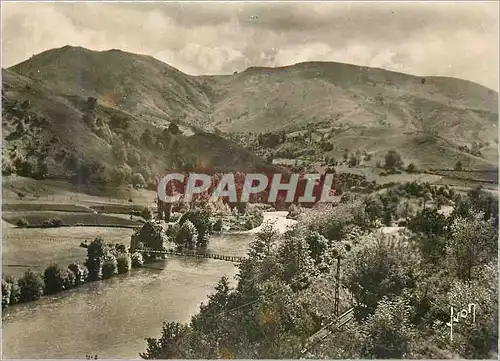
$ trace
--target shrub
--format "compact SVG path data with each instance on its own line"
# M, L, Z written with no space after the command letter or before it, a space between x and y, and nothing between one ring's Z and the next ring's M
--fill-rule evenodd
M403 162L400 155L394 150L389 150L385 157L385 168L393 170L402 168L403 166Z
M13 305L18 303L20 299L20 289L17 281L13 277L9 276L5 276L2 280L2 308L9 305Z
M146 185L147 184L145 179L143 175L140 173L134 173L131 178L131 182L134 188L144 188Z
M20 290L20 302L25 302L37 300L43 295L44 285L43 279L41 275L32 271L33 270L28 269L23 276L19 279L18 283Z
M24 218L21 218L16 221L16 223L17 227L21 228L25 228L25 227L29 226L29 222Z
M2 308L3 308L7 307L10 303L11 291L11 286L13 286L4 279L2 279Z
M111 278L114 275L118 273L118 270L117 259L113 254L109 253L104 258L102 266L102 278L105 279Z
M210 221L211 211L209 207L201 207L192 209L184 213L182 217L180 218L179 223L182 226L185 221L189 220L195 227L199 236L200 237L204 237L205 234L210 234L210 227L211 223Z
M132 261L130 255L127 253L123 253L119 255L118 255L116 259L117 261L117 270L119 274L122 274L127 272L131 269Z
M167 236L173 239L175 239L177 236L181 227L180 224L176 223L170 223L167 225L167 229L166 232Z
M185 220L180 229L177 235L175 240L177 244L182 245L188 249L194 249L196 245L197 241L199 235L197 230L193 223L189 220Z
M410 163L407 168L407 172L409 173L413 173L417 172L417 167L412 163Z
M132 267L136 268L140 267L144 264L144 260L142 254L139 252L134 252L131 257Z
M141 228L132 235L131 240L131 246L130 248L132 252L137 249L139 243L143 243L145 248L149 248L157 250L165 249L168 240L168 236L162 226L158 224L153 221L147 221Z
M221 218L219 218L214 222L213 226L213 230L217 232L223 231L222 230L223 226L223 222Z
M74 272L68 268L63 270L64 288L66 290L73 288L76 286L76 276Z
M87 267L84 266L76 263L73 263L68 266L68 269L72 271L75 277L74 284L75 282L75 286L77 286L86 282L88 278L89 273Z
M247 218L244 225L247 230L253 229L254 228L254 224L252 218Z
M45 227L60 227L64 225L62 219L57 218L55 219L49 219L44 221L42 225Z
M102 276L102 267L104 258L109 251L109 247L102 238L97 238L91 242L87 248L87 258L85 264L89 272L88 279L92 281L97 280Z
M144 207L141 212L141 217L142 217L147 221L151 220L153 216L151 211L148 207Z
M64 270L58 265L54 263L50 265L45 269L43 278L45 283L44 294L52 294L60 292L65 289L65 288L69 283L68 277L68 273ZM74 273L73 275L73 285L74 283Z

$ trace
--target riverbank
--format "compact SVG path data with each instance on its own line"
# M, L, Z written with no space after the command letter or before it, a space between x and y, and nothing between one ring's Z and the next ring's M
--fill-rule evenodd
M235 287L238 269L231 262L185 257L173 257L162 263L151 264L146 268L136 269L125 275L120 275L108 280L89 283L54 296L48 296L32 303L15 305L4 310L3 315L3 355L7 358L84 358L87 353L96 354L101 358L119 358L138 359L138 353L144 350L144 337L158 337L158 320L188 322L192 316L198 312L200 304L206 301L220 277L226 275ZM240 256L246 256L248 246L259 227L250 231L232 234L213 235L207 250L208 252ZM264 221L276 220L276 227L283 231L290 222L285 219L287 212L270 212L264 214Z

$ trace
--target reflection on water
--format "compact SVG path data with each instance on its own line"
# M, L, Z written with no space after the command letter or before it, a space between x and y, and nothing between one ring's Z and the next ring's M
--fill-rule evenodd
M225 274L233 281L238 269L230 262L214 260L172 256L167 261L155 264L106 281L90 283L73 290L49 297L45 297L36 302L11 307L4 310L3 315L2 345L4 358L85 358L86 354L96 354L101 358L139 358L138 353L144 351L146 345L144 337L159 337L162 321L176 321L185 322L198 311L199 306L213 290L217 281ZM245 256L252 234L233 234L229 235L212 236L207 252L241 256Z

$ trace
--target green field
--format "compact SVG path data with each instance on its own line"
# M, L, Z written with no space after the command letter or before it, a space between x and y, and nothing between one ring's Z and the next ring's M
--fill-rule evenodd
M3 212L2 216L8 223L16 224L19 219L23 219L27 220L30 226L41 226L45 221L53 219L58 219L62 220L64 226L84 226L95 225L93 226L137 227L141 225L141 222L134 220L130 220L130 216L122 217L106 214L74 213L53 211L53 212L40 211L38 212Z
M129 244L133 230L124 228L88 227L70 227L39 229L25 229L13 228L3 222L2 256L3 274L11 275L15 277L19 277L29 268L40 271L52 262L56 262L62 266L66 266L75 261L84 262L86 255L86 249L79 247L79 244L85 240L91 241L97 237L101 237L110 242Z

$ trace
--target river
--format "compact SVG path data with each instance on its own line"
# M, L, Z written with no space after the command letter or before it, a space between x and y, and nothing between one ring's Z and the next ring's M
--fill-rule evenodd
M3 310L2 321L2 344L3 358L85 358L86 354L97 354L99 358L116 358L139 359L138 353L144 351L146 347L145 337L159 337L163 321L188 322L191 316L197 313L200 305L214 289L215 284L225 274L236 284L237 267L231 262L208 259L199 259L171 256L167 261L149 266L109 280L86 284L80 287L54 296L44 297L38 301L27 304L16 305ZM247 232L211 236L208 252L240 256L246 255L248 246L258 229ZM275 218L278 229L282 232L288 224L294 223L284 218L286 212L265 213L265 221Z

